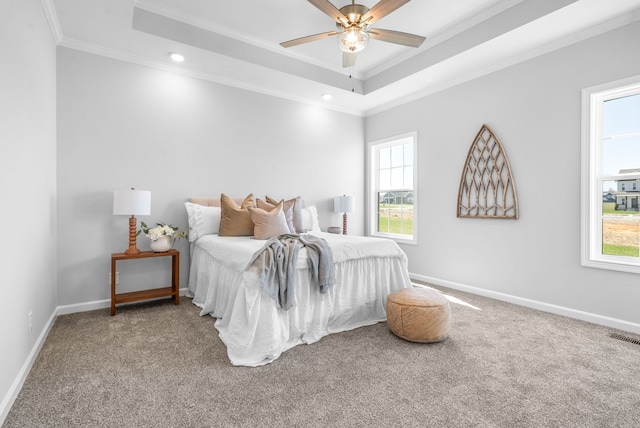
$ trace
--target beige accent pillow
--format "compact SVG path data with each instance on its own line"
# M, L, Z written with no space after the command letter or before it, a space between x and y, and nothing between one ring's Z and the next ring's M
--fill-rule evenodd
M294 212L295 200L290 200L288 201L284 201L284 205L283 210L290 233L297 234L296 229L293 220L294 216ZM257 207L266 211L271 211L277 206L278 202L274 203L267 202L257 197L256 202Z
M291 233L303 233L307 231L303 228L302 211L303 205L302 198L299 196L284 202L293 202L293 217L292 224L294 228ZM276 205L279 201L268 196L265 196L266 201L272 205Z
M269 239L276 236L290 233L289 227L287 223L283 209L284 201L282 201L270 211L260 208L249 208L254 227L253 233L254 239L263 240Z
M219 231L219 236L249 236L253 235L254 226L249 208L255 206L253 194L249 194L239 206L229 197L224 194L221 194L220 202L221 206L221 217Z

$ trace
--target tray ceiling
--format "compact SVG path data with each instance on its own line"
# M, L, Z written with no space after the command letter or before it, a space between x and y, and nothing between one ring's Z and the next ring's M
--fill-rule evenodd
M237 0L231 1L187 0L42 0L59 45L146 65L276 96L366 116L629 23L640 19L640 0L455 0L412 0L373 25L377 28L390 29L427 36L420 49L372 40L364 51L359 53L355 67L342 69L342 54L334 37L286 49L278 44L283 41L336 29L331 19L306 0ZM182 53L186 59L182 64L172 63L167 54L174 51ZM349 0L331 0L337 8L349 4ZM378 0L360 0L357 2L371 8ZM327 101L320 97L328 92L334 97Z

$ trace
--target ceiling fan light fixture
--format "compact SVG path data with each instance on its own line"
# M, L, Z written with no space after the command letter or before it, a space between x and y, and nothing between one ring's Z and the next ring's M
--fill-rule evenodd
M348 53L356 53L363 50L367 45L370 37L368 33L356 26L351 27L346 29L338 35L337 40L341 50Z

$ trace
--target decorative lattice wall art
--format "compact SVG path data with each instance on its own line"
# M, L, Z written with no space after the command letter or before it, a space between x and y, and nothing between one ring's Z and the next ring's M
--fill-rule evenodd
M487 125L483 125L477 135L469 150L462 174L459 189L457 213L457 217L472 218L485 218L518 219L518 208L516 190L509 162L505 152L499 140Z

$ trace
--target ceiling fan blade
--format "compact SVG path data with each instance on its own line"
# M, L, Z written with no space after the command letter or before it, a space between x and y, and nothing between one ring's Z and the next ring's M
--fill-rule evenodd
M348 20L346 16L338 9L331 3L327 0L307 0L312 4L336 21L336 22L344 25L348 25Z
M411 0L381 0L370 9L362 18L360 22L364 22L368 25L370 25L389 14L410 1Z
M335 31L328 32L322 33L307 36L295 39L280 43L280 45L286 48L323 39L324 39L335 35L339 33Z
M351 53L343 52L343 54L342 67L345 68L354 66L356 61L356 53Z
M419 47L424 41L427 38L422 36L391 30L377 29L368 30L370 37L379 40L392 43L413 47Z

